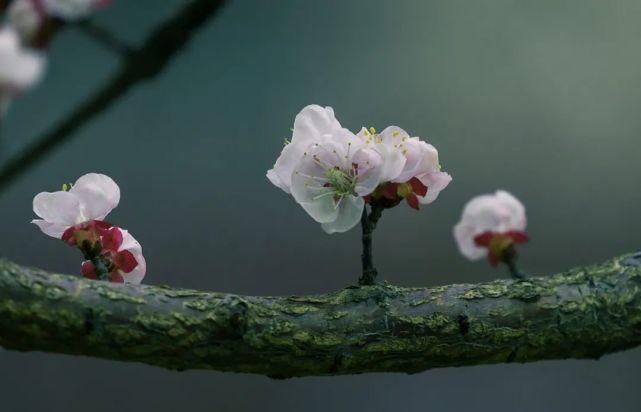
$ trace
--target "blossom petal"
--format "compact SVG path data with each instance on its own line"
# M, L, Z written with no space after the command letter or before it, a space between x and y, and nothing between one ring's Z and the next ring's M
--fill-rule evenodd
M124 279L125 283L140 284L146 273L146 261L142 252L142 247L138 241L126 230L121 230L123 238L119 251L127 250L127 251L131 252L137 263L136 267L128 273L121 273Z
M4 28L0 30L0 62L0 88L8 87L19 90L31 86L38 81L42 74L46 63L46 58L40 53L21 48L19 37L15 30L8 28Z
M277 187L289 194L291 192L292 178L292 174L296 165L297 165L303 155L307 146L307 144L303 142L292 143L287 144L283 149L280 155L276 161L272 169L267 172L268 179Z
M323 230L328 234L345 232L351 229L358 224L361 218L364 206L364 201L362 197L348 196L344 198L339 207L339 211L335 220L330 222L324 223L322 225Z
M404 142L408 140L408 135L406 131L396 126L389 126L382 131L378 136L372 139L374 148L382 154L384 160L383 161L381 175L381 181L385 182L394 180L402 173L407 162L407 159L405 155Z
M33 211L41 218L50 223L61 224L71 226L82 221L82 216L79 198L69 192L59 191L57 192L42 192L35 196L33 200Z
M487 255L487 249L479 247L475 244L474 240L477 231L473 226L460 221L454 228L454 236L460 252L467 258L471 260L478 260Z
M428 173L417 178L427 187L427 193L422 197L418 197L420 204L428 204L434 202L437 198L441 191L447 187L452 180L452 177L448 173L444 172L436 172L432 173Z
M74 195L80 200L81 210L86 220L102 220L119 204L120 198L120 190L117 184L110 177L103 174L93 173L89 173L79 178L69 192Z
M68 228L69 226L65 224L52 223L41 219L35 219L30 223L37 225L43 233L49 236L56 238L61 239L63 234Z
M358 166L358 177L356 183L355 192L360 196L366 196L373 192L382 181L383 167L384 162L380 153L375 150L367 148L363 148L355 151L351 160L353 165L354 164Z
M318 105L308 105L302 109L296 117L294 123L292 139L292 143L297 144L301 142L309 142L317 140L318 137L331 134L343 128L335 117L332 107L322 107Z
M525 209L523 205L518 199L508 192L503 190L498 190L495 194L498 201L500 201L502 206L507 210L508 221L505 223L509 229L522 231L526 228L527 224Z

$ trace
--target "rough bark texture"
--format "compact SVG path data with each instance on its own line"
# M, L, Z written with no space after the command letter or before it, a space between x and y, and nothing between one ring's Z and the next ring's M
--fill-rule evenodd
M0 261L0 345L8 349L27 351L35 350L140 362L177 370L197 368L262 374L277 378L312 375L331 375L373 372L417 372L438 367L575 358L594 358L641 344L641 252L616 258L602 264L584 267L547 277L423 288L405 288L383 284L350 288L324 295L277 297L255 297L150 286L119 285L25 268L7 261Z

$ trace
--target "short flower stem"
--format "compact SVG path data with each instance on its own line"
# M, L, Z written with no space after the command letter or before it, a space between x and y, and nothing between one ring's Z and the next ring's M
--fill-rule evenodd
M94 267L94 269L96 276L99 280L107 280L109 276L109 271L107 267L100 257L95 257L91 259L90 259Z
M528 276L524 272L519 269L516 263L517 257L516 253L510 253L503 261L507 266L510 274L513 278L518 279L524 279Z
M377 272L373 264L372 251L372 235L377 223L381 216L383 209L381 206L373 205L371 207L371 211L368 216L367 207L364 207L361 219L362 235L362 244L363 248L362 255L362 274L359 280L359 285L374 285Z

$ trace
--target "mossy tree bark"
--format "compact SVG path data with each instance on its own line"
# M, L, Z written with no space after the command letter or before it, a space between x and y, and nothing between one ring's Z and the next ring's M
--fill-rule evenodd
M419 372L430 368L508 362L528 362L546 359L593 358L641 344L641 252L612 259L602 264L583 267L550 276L518 280L508 279L478 284L464 284L427 288L406 288L382 284L349 288L333 293L311 296L255 297L150 286L121 285L81 279L22 267L8 261L0 261L0 345L7 349L64 353L127 361L136 361L171 369L209 369L262 374L278 378L313 375L332 375L374 372Z

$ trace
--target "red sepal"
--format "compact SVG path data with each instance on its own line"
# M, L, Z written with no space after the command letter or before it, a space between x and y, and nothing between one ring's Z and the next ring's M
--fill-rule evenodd
M497 267L500 260L499 256L498 256L491 251L488 251L488 260L490 264L494 267Z
M398 195L397 193L398 187L398 183L387 182L383 187L382 193L385 198L392 201L397 200Z
M124 283L124 279L122 275L116 270L115 270L110 273L109 281L115 283Z
M481 247L488 247L492 239L496 234L490 231L486 231L474 237L474 241L476 246Z
M416 210L419 210L419 202L417 196L413 193L411 193L407 195L405 199L410 207Z
M88 261L84 261L81 265L81 272L84 277L87 278L96 280L98 278L97 277L93 263L91 261L87 260Z
M61 239L62 240L67 244L71 246L75 246L76 244L75 238L74 235L76 231L76 230L75 226L71 226L63 232Z
M411 185L413 192L417 195L424 198L427 193L428 189L428 187L421 182L418 178L414 177L407 182Z
M113 262L119 269L125 273L129 273L137 267L138 263L133 254L127 250L119 252L113 256Z
M117 252L121 245L122 245L123 239L122 231L117 227L112 227L104 234L103 234L101 239L102 243L103 249L109 250L115 252Z

